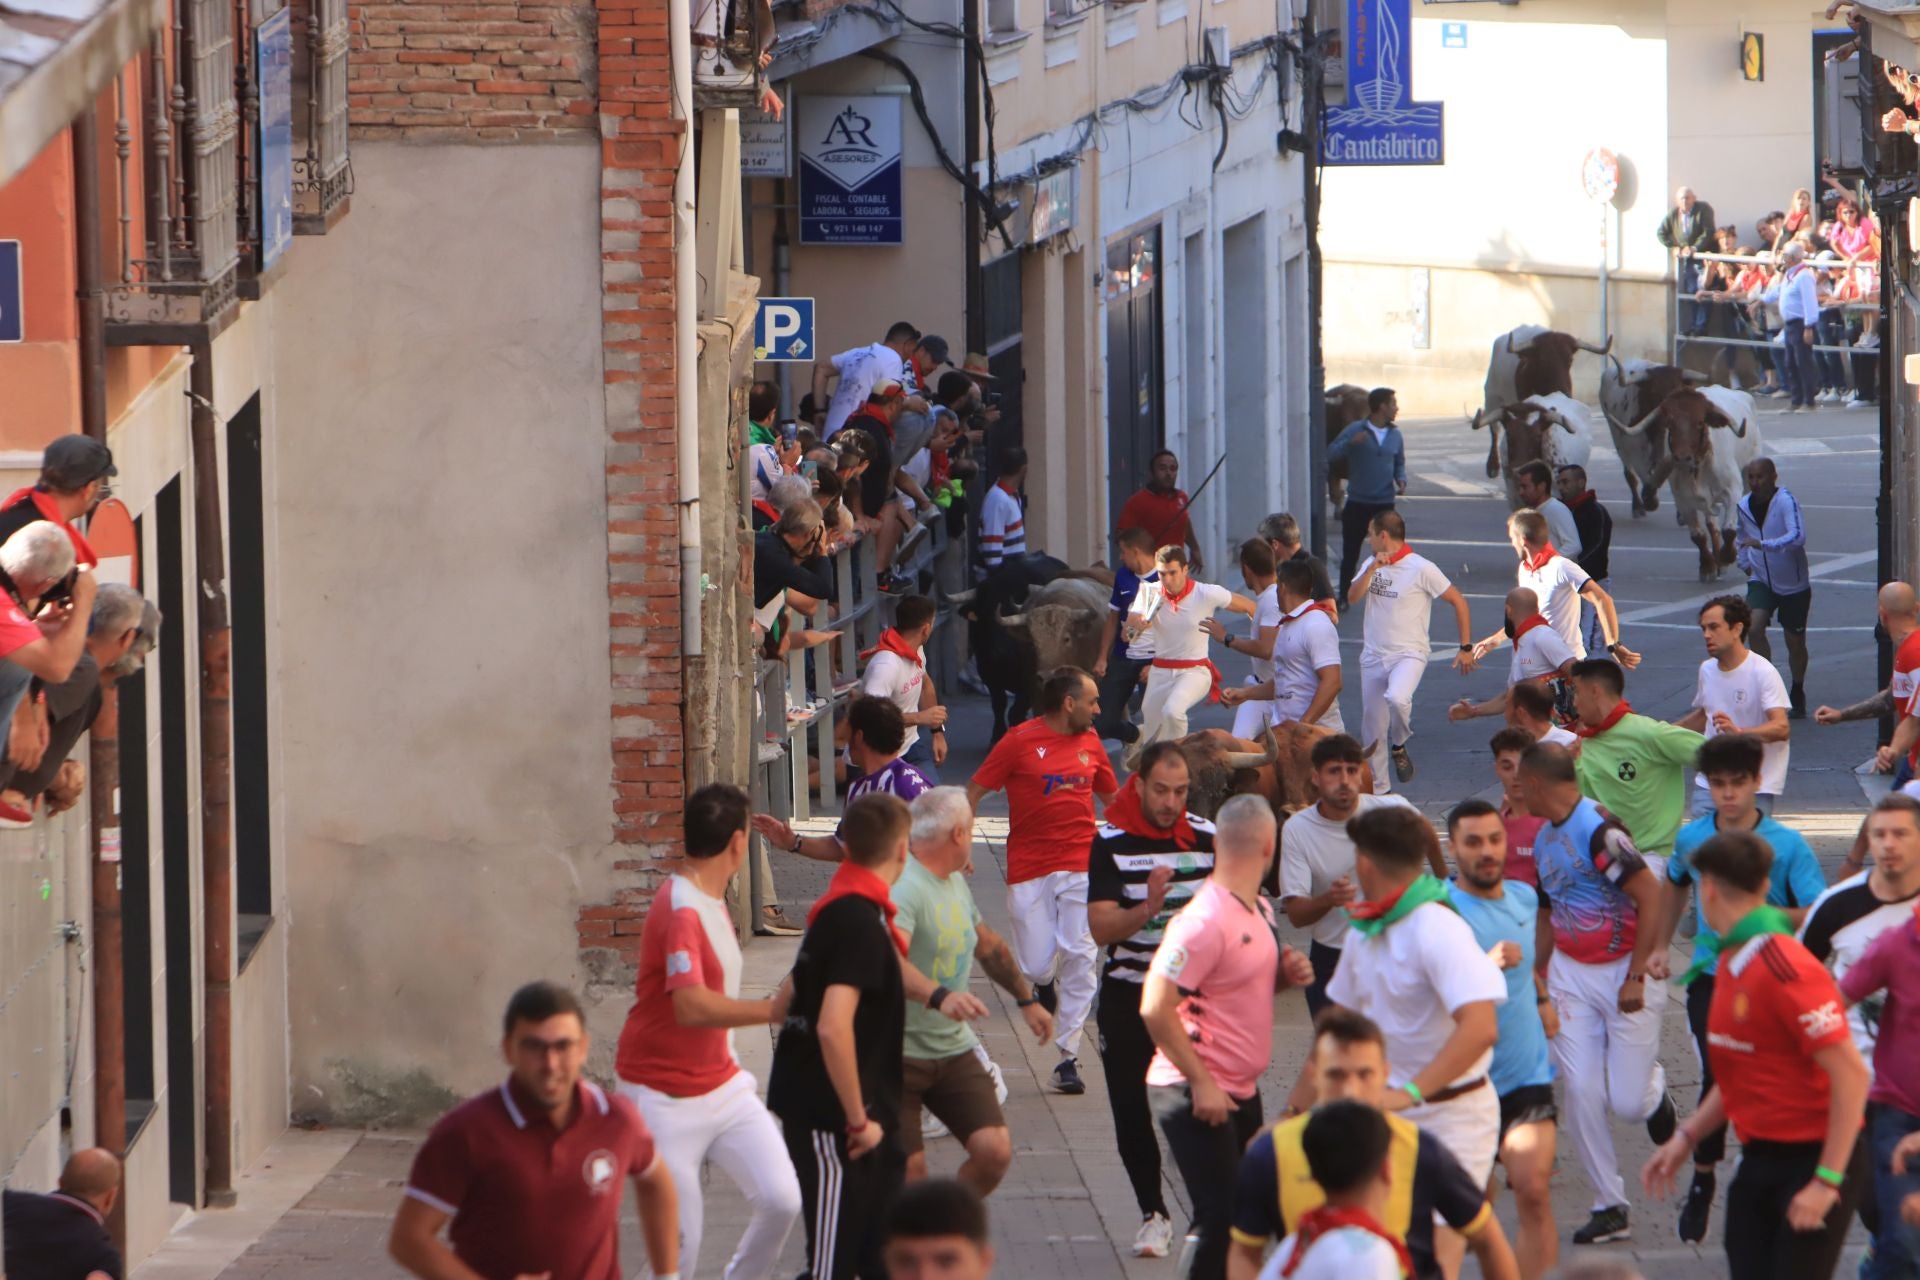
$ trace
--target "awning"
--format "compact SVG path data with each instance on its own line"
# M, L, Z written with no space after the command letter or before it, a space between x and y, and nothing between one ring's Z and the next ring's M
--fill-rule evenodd
M0 0L0 185L6 184L110 84L118 72L149 44L152 34L167 21L168 0Z

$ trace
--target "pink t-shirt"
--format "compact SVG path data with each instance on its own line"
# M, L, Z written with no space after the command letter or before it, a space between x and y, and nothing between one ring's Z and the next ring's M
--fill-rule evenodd
M1214 1080L1234 1098L1252 1097L1271 1056L1275 982L1279 956L1270 904L1259 898L1256 912L1210 878L1167 926L1150 971L1174 982L1184 996L1178 1010L1181 1022ZM1186 1081L1162 1052L1156 1051L1147 1073L1147 1084L1178 1086Z

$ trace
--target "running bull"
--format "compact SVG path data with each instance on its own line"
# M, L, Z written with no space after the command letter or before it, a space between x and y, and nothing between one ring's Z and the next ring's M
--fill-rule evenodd
M1688 528L1699 553L1699 581L1715 581L1735 559L1736 504L1745 491L1744 467L1760 454L1761 443L1751 395L1719 386L1675 390L1626 431L1637 437L1661 426L1665 428L1671 460L1669 481L1681 526Z
M1611 336L1605 346L1595 346L1567 333L1556 332L1537 325L1522 325L1494 340L1484 387L1483 414L1493 415L1530 397L1557 394L1573 396L1572 363L1579 350L1605 356L1611 349ZM1491 437L1487 473L1490 478L1503 475L1497 432ZM1511 507L1520 506L1511 458L1503 470Z
M990 692L994 714L992 738L997 742L1009 726L1027 719L1045 673L1069 664L1090 672L1099 657L1100 641L1113 581L1103 570L1072 571L1055 558L1035 554L997 572L973 590L950 597L969 620L969 639L981 679Z

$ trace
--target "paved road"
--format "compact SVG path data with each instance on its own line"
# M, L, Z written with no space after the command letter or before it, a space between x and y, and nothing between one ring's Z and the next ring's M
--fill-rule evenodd
M1053 1053L1026 1040L1010 1001L976 977L975 988L995 1009L982 1037L1009 1077L1016 1156L1011 1175L991 1202L1002 1275L1172 1277L1172 1264L1124 1256L1138 1219L1116 1155L1096 1055L1085 1056L1089 1094L1066 1099L1041 1092ZM270 1206L249 1216L201 1215L165 1253L135 1273L143 1280L219 1276L229 1280L323 1280L397 1275L381 1254L384 1229L418 1134L291 1135L251 1178L241 1203ZM1817 585L1809 693L1812 703L1853 701L1872 692L1873 527L1871 513L1878 454L1872 418L1836 410L1813 415L1762 414L1766 444L1805 509ZM1630 679L1630 697L1643 712L1673 719L1687 708L1701 651L1693 620L1700 601L1741 584L1732 573L1717 589L1696 582L1694 552L1667 508L1640 521L1630 518L1617 463L1605 448L1597 450L1589 473L1616 516L1613 591L1625 618L1628 643L1647 658ZM1485 441L1459 422L1408 423L1410 490L1402 506L1414 545L1437 561L1469 597L1482 634L1496 621L1514 569L1503 531L1504 505L1484 475ZM1495 722L1448 723L1444 708L1464 691L1485 697L1500 688L1506 662L1464 680L1444 667L1452 652L1451 619L1441 620L1436 662L1416 699L1414 752L1420 772L1405 792L1431 815L1493 783L1485 745ZM1872 725L1818 728L1796 725L1791 788L1779 816L1805 830L1829 867L1838 860L1864 808L1863 782L1852 771L1873 749ZM1661 1280L1725 1275L1717 1240L1704 1250L1677 1242L1671 1207L1635 1203L1633 1243L1608 1249L1635 1255L1646 1274ZM1282 999L1273 1065L1262 1085L1270 1105L1283 1099L1308 1046L1304 1003L1295 997ZM725 1263L718 1255L744 1222L741 1200L723 1176L707 1183L709 1277ZM981 702L956 702L950 778L963 779L984 752L986 713ZM1677 1001L1664 1032L1663 1055L1684 1110L1690 1110L1699 1075ZM1590 1201L1583 1177L1563 1142L1555 1197L1564 1229L1583 1221ZM788 966L792 942L763 940L748 949L747 987L768 990ZM1002 868L982 855L973 888L988 922L1005 928ZM825 885L825 867L780 863L780 885L787 902L805 904ZM1649 1146L1637 1125L1617 1127L1623 1166L1636 1171ZM770 1048L763 1037L741 1033L742 1060L762 1075ZM983 814L982 831L998 847L1005 805L995 796ZM949 1139L932 1146L936 1171L958 1167L958 1146ZM623 1250L631 1269L642 1256L630 1223ZM1348 646L1358 648L1359 618L1352 615L1341 627ZM793 1275L802 1267L798 1230L786 1256ZM1198 714L1196 725L1229 723L1216 707ZM1344 710L1358 724L1357 680Z

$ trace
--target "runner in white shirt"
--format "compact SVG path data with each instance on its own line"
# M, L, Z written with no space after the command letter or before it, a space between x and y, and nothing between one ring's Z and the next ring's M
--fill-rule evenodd
M1222 704L1237 707L1232 734L1243 741L1260 739L1272 723L1271 687L1274 674L1273 650L1282 612L1276 591L1273 550L1265 539L1257 538L1244 542L1239 549L1239 562L1246 587L1257 597L1251 637L1231 636L1225 624L1211 617L1200 623L1209 636L1229 649L1250 656L1252 672L1239 690L1222 690ZM1253 690L1265 687L1269 696L1258 696Z
M1508 518L1508 536L1519 560L1516 585L1534 591L1542 614L1579 660L1588 656L1581 633L1581 599L1591 602L1599 616L1602 635L1607 639L1607 654L1627 670L1639 665L1639 656L1620 643L1621 636L1617 614L1612 597L1573 561L1556 551L1546 518L1536 510L1524 509L1515 512ZM1474 649L1477 657L1483 658L1507 641L1503 630L1480 640Z
M1368 748L1376 793L1388 792L1387 765L1390 754L1396 775L1402 783L1412 779L1415 770L1405 745L1411 734L1412 699L1428 663L1430 618L1435 601L1443 601L1455 609L1461 642L1453 665L1464 675L1476 666L1468 601L1435 565L1406 546L1404 520L1395 510L1376 514L1369 526L1369 542L1374 554L1360 565L1348 593L1349 604L1367 603L1361 655L1362 696L1362 739Z
M1512 639L1514 650L1510 665L1506 690L1496 697L1477 703L1470 698L1460 699L1449 710L1449 719L1455 721L1506 713L1513 687L1529 681L1549 687L1553 681L1566 678L1576 658L1571 649L1540 613L1536 594L1529 588L1517 587L1507 595L1505 603L1505 633Z
M1198 582L1189 576L1187 549L1177 546L1163 546L1154 556L1159 581L1141 584L1126 623L1129 636L1152 629L1155 653L1146 688L1141 737L1128 748L1132 756L1154 740L1183 738L1188 732L1188 711L1208 696L1218 697L1219 672L1208 657L1209 634L1201 625L1222 608L1253 617L1258 609L1254 601L1218 585Z
M822 439L829 440L865 405L875 383L888 379L902 383L905 373L905 360L919 343L921 333L911 324L903 321L891 325L883 341L852 349L815 363L812 390L815 404L827 403ZM827 399L826 383L837 374L839 379L829 403Z
M1573 750L1579 742L1578 736L1554 723L1555 704L1552 694L1546 686L1534 681L1509 687L1506 720L1508 724L1525 731L1536 741L1551 743Z
M1275 588L1280 612L1272 649L1272 679L1236 690L1223 691L1222 700L1229 705L1244 704L1256 699L1271 698L1270 724L1296 722L1318 724L1340 734L1346 732L1337 700L1343 685L1339 638L1331 601L1316 602L1312 598L1314 576L1311 567L1302 561L1280 563Z
M978 537L981 560L987 572L997 569L1008 559L1025 556L1024 510L1019 496L1026 474L1028 462L1025 450L1015 446L1006 450L1001 459L1001 472L996 482L987 492L983 501Z
M944 727L948 710L939 704L933 681L927 678L924 649L931 635L937 612L934 602L924 596L908 596L896 605L894 625L884 630L875 646L860 654L868 663L862 678L862 692L868 696L887 699L900 709L907 727L901 757L916 768L931 785L939 786L939 768L948 754Z
M1727 594L1709 601L1698 613L1701 632L1709 657L1701 663L1692 711L1675 723L1712 737L1735 732L1750 735L1765 745L1756 805L1763 814L1771 814L1776 797L1783 793L1789 766L1790 703L1785 682L1771 662L1752 652L1745 644L1752 615L1745 598ZM1689 811L1696 817L1713 810L1705 775L1696 773Z

